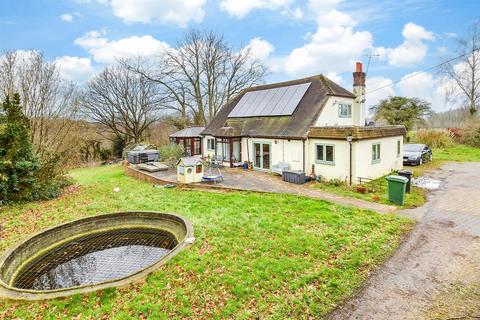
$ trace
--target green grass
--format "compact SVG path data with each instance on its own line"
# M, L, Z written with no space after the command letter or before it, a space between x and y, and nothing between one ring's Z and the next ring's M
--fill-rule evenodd
M403 235L413 227L413 221L391 215L381 215L370 211L343 207L323 201L296 196L239 192L220 193L154 188L149 184L125 177L120 166L75 170L72 175L80 185L79 189L59 199L4 208L0 215L0 251L33 233L63 222L88 216L122 210L156 210L181 214L193 223L197 240L192 247L181 252L158 271L148 277L144 282L119 289L110 289L86 295L38 303L0 302L0 319L55 319L60 318L115 319L209 319L234 318L239 319L262 318L280 319L291 318L320 318L350 297L362 284L374 267L386 259L398 247ZM112 191L117 185L121 190L118 194Z
M477 148L464 145L456 145L452 147L444 149L437 149L433 150L434 159L437 159L443 161L471 162L480 162L480 148Z
M446 162L480 162L480 148L477 148L464 145L457 144L451 147L442 149L433 149L433 161L423 165L419 166L405 167L407 169L413 171L415 176L419 176L424 175L426 171L435 169L440 167Z
M351 187L345 184L332 184L328 182L320 182L312 185L313 188L341 195L343 196L356 198L368 201L391 205L393 204L388 200L387 185L386 177L382 177L371 182L365 184L370 192L364 194L357 192L355 186ZM426 199L424 190L412 186L411 193L407 193L405 197L405 202L403 207L407 208L416 207L423 205ZM374 194L379 196L378 200L373 200Z

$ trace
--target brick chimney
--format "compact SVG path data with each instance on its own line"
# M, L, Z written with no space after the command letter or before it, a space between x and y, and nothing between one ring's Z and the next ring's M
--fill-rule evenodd
M366 100L365 95L365 90L366 74L362 71L362 62L356 62L356 69L353 73L353 94L355 95L353 115L354 115L354 125L365 126L365 104L364 106Z
M362 63L360 62L356 62L356 70L353 74L353 85L354 87L358 86L362 86L365 87L366 75L362 70Z

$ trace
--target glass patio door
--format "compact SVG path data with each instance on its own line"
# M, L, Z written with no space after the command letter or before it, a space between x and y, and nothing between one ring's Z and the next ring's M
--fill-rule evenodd
M253 142L254 154L254 167L258 169L270 170L271 164L271 147L270 143L259 143L255 142L254 144Z

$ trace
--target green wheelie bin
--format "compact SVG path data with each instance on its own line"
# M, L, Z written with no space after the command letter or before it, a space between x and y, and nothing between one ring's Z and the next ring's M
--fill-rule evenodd
M395 204L400 205L404 205L405 196L406 190L406 186L408 182L408 178L401 176L387 176L386 178L388 182L388 191L389 201L390 201Z

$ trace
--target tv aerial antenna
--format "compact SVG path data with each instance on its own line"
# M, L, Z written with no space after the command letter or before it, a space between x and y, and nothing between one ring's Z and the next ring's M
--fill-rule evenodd
M373 53L365 55L366 57L367 55L368 59L366 71L365 73L368 74L368 72L372 59L372 58L377 57L381 56L380 55L378 52L374 52L376 53Z

